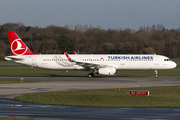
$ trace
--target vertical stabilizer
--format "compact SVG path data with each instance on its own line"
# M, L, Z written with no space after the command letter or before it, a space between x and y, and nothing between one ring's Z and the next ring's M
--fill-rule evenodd
M7 32L9 40L12 53L14 56L23 55L36 55L32 52L31 51L19 37L15 32Z

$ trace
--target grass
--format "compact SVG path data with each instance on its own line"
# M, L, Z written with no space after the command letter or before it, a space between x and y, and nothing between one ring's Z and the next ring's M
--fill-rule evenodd
M66 72L64 69L64 71L60 70L49 70L36 68L26 67L0 67L0 76L88 76L86 75L90 72L88 71L80 71L74 70ZM127 70L127 71L122 70L118 70L116 75L113 76L153 76L155 75L154 71L131 71ZM166 70L158 71L159 76L171 76L175 77L176 76L180 76L180 68L174 68L176 69ZM94 76L104 76L102 75L94 74L96 75ZM106 76L109 77L111 76Z
M114 89L96 90L92 90L89 92L88 90L78 91L70 91L58 92L57 91L56 96L54 92L46 93L41 93L39 98L39 94L29 94L16 97L15 99L21 101L30 103L43 104L61 105L74 106L83 106L104 107L180 107L180 94L179 96L180 90L180 86L174 86L170 87L157 87L137 88L122 88L119 93L118 88L116 93ZM150 92L150 96L140 97L142 96L129 96L129 90L133 90L149 90Z
M17 65L19 64L9 61L0 61L0 65Z
M173 61L178 65L180 65L180 58L172 58L171 60Z
M0 76L88 76L86 75L90 72L84 71L73 71L75 70L67 72L64 70L65 71L55 70L49 70L36 68L26 67L0 67Z
M30 81L32 80L2 80L1 78L0 83L1 84L9 84L22 83L38 83L47 82L51 82L49 81L42 81L38 80L32 81L34 80Z

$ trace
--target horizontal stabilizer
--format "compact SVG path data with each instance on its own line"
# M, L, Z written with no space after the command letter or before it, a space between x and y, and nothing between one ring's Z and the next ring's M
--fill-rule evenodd
M11 61L19 61L24 59L18 56L8 56L4 58L6 59L4 60Z

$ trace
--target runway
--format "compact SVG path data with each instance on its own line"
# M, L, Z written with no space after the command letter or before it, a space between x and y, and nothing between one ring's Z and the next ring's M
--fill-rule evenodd
M161 77L157 78L153 77L96 77L92 78L82 77L25 77L0 77L0 80L11 79L18 79L23 78L29 80L39 80L50 81L52 82L36 83L29 83L7 84L0 84L0 117L13 117L34 118L57 119L85 119L89 120L94 119L135 119L178 119L180 118L180 108L118 108L96 107L79 107L67 106L45 105L40 105L20 102L12 99L16 96L32 93L37 93L55 91L65 91L80 90L99 89L103 89L114 88L114 85L118 86L119 84L121 88L137 87L141 87L164 86L175 86L180 85L180 77Z

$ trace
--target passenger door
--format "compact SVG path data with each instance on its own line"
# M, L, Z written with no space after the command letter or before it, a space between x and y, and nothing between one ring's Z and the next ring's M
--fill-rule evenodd
M155 63L155 65L159 65L159 57L155 57L154 65Z

